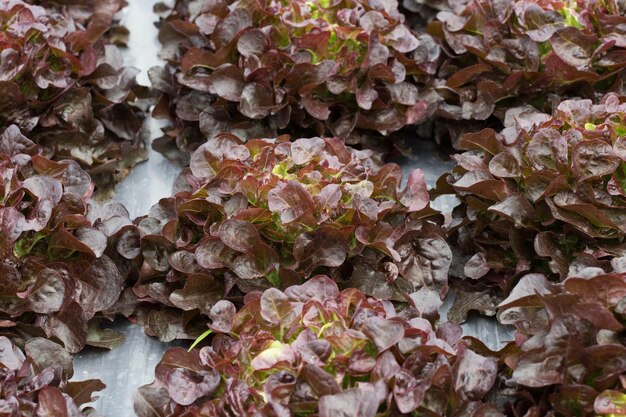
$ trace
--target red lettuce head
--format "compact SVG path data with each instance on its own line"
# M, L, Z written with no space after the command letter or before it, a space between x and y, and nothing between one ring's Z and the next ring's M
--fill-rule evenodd
M144 263L135 290L137 296L186 311L189 319L197 310L206 315L214 303L224 298L239 300L244 293L273 286L282 288L321 273L326 273L343 286L359 288L366 293L384 299L404 300L405 294L415 294L436 305L446 293L451 253L439 224L444 218L429 207L429 197L422 171L413 171L404 186L401 168L394 164L380 166L372 157L371 151L358 151L348 147L338 138L307 138L290 142L288 137L242 141L233 135L222 134L200 147L193 155L185 186L174 196L160 201L140 223Z
M550 283L543 274L529 274L521 278L507 299L500 303L498 317L501 323L515 326L517 330L516 348L510 350L505 359L512 369L511 379L525 394L521 395L530 411L542 416L550 410L560 415L596 416L601 415L620 415L626 412L626 342L625 338L626 298L626 258L613 258L611 262L602 262L588 256L580 256L570 266L568 275L562 283L556 284Z
M67 381L73 376L72 358L70 354L60 346L49 340L41 338L33 338L22 344L20 348L5 336L0 336L0 401L3 415L17 417L44 416L63 416L84 417L95 414L93 408L83 406L93 401L93 394L105 388L101 380Z
M340 292L334 280L324 276L316 276L302 285L292 286L283 291L274 288L246 295L245 304L238 312L229 301L220 301L210 310L211 328L215 334L210 345L199 350L169 349L156 369L156 382L139 389L135 396L135 411L139 417L154 415L154 409L162 416L204 415L307 416L333 417L338 415L356 417L425 414L443 416L464 410L471 415L484 415L476 411L496 413L495 406L481 403L496 381L498 362L496 358L483 356L471 350L461 338L461 327L448 322L435 329L429 321L421 317L420 306L414 305L400 312L388 301L368 297L354 288Z
M457 210L452 232L461 249L472 257L465 266L465 277L500 283L512 277L532 271L557 274L564 278L573 259L583 253L599 258L624 255L626 248L626 114L626 105L618 95L608 94L597 105L588 100L567 100L562 102L551 116L524 108L511 109L507 114L506 127L500 134L490 129L463 136L459 145L467 151L453 156L458 164L446 181L439 182L441 192L453 192L463 203Z
M88 333L88 326L96 314L112 306L118 299L129 271L131 260L139 254L137 230L128 218L128 213L121 205L111 204L100 207L86 203L93 189L90 178L74 160L51 161L39 154L37 146L21 134L17 126L11 125L0 136L0 177L4 185L0 198L0 274L2 281L0 292L0 314L7 332L28 333L34 326L43 330L47 336L61 341L69 352L78 352L87 343L99 345L98 340L91 340L98 335L96 326Z
M452 1L437 14L437 19L429 24L428 32L439 39L447 58L439 67L437 77L441 82L435 90L446 102L439 109L439 116L459 120L487 120L493 113L503 121L507 108L530 103L542 111L551 112L564 99L582 97L596 100L600 94L621 89L622 72L626 66L626 37L621 29L626 23L623 4L616 1L579 0L575 1L512 1L473 0L469 1Z
M221 132L233 132L243 139L273 136L280 132L337 136L356 144L366 132L385 135L425 119L434 112L436 98L430 91L430 80L436 69L440 50L432 37L426 34L415 35L403 24L404 16L398 12L396 1L377 2L368 0L302 1L281 2L268 0L258 2L245 0L229 3L224 1L206 2L192 9L188 2L178 1L173 11L162 24L160 37L164 45L163 57L169 62L165 68L152 68L151 75L154 87L164 93L154 116L169 118L173 123L157 147L175 141L180 149L190 152L203 142Z
M90 13L86 16L72 7L59 6L48 9L18 1L5 1L0 4L0 23L4 28L0 37L0 130L14 123L35 142L47 148L57 160L70 158L80 162L98 181L99 185L106 185L126 175L129 168L146 157L141 132L143 112L133 104L140 90L135 83L136 69L123 66L120 51L103 36L110 27L113 17L124 2L107 1L89 8Z

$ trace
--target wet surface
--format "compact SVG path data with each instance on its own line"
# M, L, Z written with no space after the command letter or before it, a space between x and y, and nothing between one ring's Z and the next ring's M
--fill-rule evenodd
M100 398L94 405L103 417L131 417L135 416L132 406L132 396L138 387L151 382L154 377L154 369L166 349L173 345L163 343L146 335L141 327L133 325L123 318L112 324L111 328L126 335L124 343L112 351L88 348L75 356L75 379L100 378L108 387L100 394ZM117 186L114 200L124 204L127 208L132 218L147 214L151 206L160 199L170 195L173 183L181 170L180 166L166 159L149 147L149 160L140 164ZM151 10L157 0L129 0L129 6L123 11L122 23L130 29L129 47L124 53L126 65L137 67L141 70L138 80L142 85L149 85L147 71L150 67L161 64L156 55L160 49L153 21L156 17ZM153 138L160 136L159 122L148 118L147 122Z
M154 377L154 368L167 348L174 345L162 343L146 335L141 327L135 326L122 318L111 325L114 330L125 334L125 342L119 347L110 352L97 349L87 349L75 356L75 379L101 378L107 386L95 405L101 415L107 417L133 417L132 396L138 387L152 381ZM160 199L170 195L172 186L181 169L178 165L166 159L160 154L150 149L149 160L139 165L117 186L114 200L123 203L128 209L132 218L147 214L151 206ZM157 0L129 0L129 5L123 12L122 22L130 29L129 49L125 52L126 64L137 67L142 71L138 79L141 84L148 85L147 69L160 63L157 57L159 47L152 9ZM417 167L423 169L429 186L433 186L439 176L453 166L452 162L441 156L435 143L420 140L418 155L409 161L401 162L406 172ZM504 342L512 339L512 333L491 318L473 316L463 327L465 334L477 337L493 349L501 347ZM443 197L435 200L435 208L448 212L456 204L453 198ZM159 125L157 121L148 120L153 139L159 136ZM453 294L446 301L443 312L444 316L452 301Z

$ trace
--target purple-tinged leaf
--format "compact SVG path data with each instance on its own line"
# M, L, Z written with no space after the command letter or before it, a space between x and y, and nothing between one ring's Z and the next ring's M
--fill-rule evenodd
M426 185L424 174L422 170L416 169L410 175L404 191L400 198L400 202L407 207L409 212L419 211L425 208L429 203L429 197Z
M289 182L280 184L268 194L268 205L270 210L280 214L281 221L285 223L290 223L299 219L307 212L311 210L314 202L310 194L303 185L298 182L290 181Z

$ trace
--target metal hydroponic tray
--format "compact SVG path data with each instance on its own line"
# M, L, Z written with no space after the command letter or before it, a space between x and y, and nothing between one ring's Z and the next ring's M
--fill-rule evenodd
M162 343L146 335L141 327L135 326L120 318L110 326L117 331L124 333L126 338L122 345L110 352L89 347L75 357L75 379L100 378L107 386L94 405L101 415L107 417L133 417L132 396L138 387L153 380L155 367L165 350L174 345ZM114 200L124 204L133 218L146 214L152 205L160 199L169 195L174 182L182 167L164 158L161 154L149 149L149 160L139 165L117 186ZM161 63L157 57L160 47L154 22L158 18L153 12L153 7L157 0L128 0L129 6L123 10L122 22L130 31L129 45L125 53L126 64L139 68L141 72L138 78L141 84L148 85L147 69ZM451 162L441 157L433 143L425 142L419 146L420 153L412 160L401 164L406 171L418 167L424 170L427 181L431 187L440 175L452 166ZM511 332L490 318L474 316L463 326L465 334L477 337L493 349L501 347L503 341L512 340ZM159 135L159 125L155 120L147 119L153 138ZM436 201L439 210L451 210L451 200ZM444 311L451 303L452 293L444 306Z

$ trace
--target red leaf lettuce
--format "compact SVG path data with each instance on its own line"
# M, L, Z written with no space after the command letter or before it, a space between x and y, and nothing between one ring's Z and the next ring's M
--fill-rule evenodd
M626 410L626 346L625 342L626 294L626 281L625 258L614 258L611 265L603 265L582 256L571 265L569 275L561 284L551 284L543 274L530 274L522 277L507 299L500 303L498 317L501 323L515 326L517 330L516 343L519 347L506 355L505 360L513 371L510 379L520 387L527 387L523 402L528 415L544 415L549 410L557 415L570 416L622 415Z
M459 120L487 120L493 113L503 121L505 112L509 107L530 104L543 111L552 112L563 99L580 97L594 99L609 91L620 91L622 87L622 74L626 64L626 35L623 30L626 19L623 2L615 1L578 0L574 1L514 1L482 0L456 1L436 2L441 10L429 25L428 32L439 40L447 57L438 68L437 78L441 80L436 89L445 101L438 113L441 117Z
M104 35L110 27L114 15L125 3L120 0L101 2L86 8L57 6L48 9L18 1L0 1L0 24L3 28L0 40L0 131L14 123L35 142L47 148L57 160L71 158L87 168L101 186L108 185L126 175L129 168L146 158L141 132L143 113L134 103L140 91L134 80L138 69L124 67L120 52Z
M191 158L190 172L179 185L188 182L183 190L152 207L148 216L138 221L142 239L143 261L140 278L133 291L141 299L184 310L186 323L198 312L207 315L214 304L225 297L236 301L249 292L274 286L284 288L320 273L329 275L344 287L354 287L382 299L404 300L407 293L431 304L434 315L447 289L447 276L452 254L438 225L444 219L429 206L429 197L421 170L412 171L404 187L401 168L394 164L379 166L369 151L358 151L347 147L337 138L309 138L290 142L288 137L252 140L245 143L233 135L222 134L199 148ZM160 326L148 325L165 340L176 335ZM143 320L151 323L163 322L165 312L154 312Z
M86 203L93 189L89 176L72 160L51 161L37 153L39 149L13 125L8 127L0 137L0 176L3 186L0 197L0 274L2 285L0 289L0 316L6 331L43 335L60 340L70 352L78 352L89 342L88 322L98 313L114 304L118 299L131 266L131 260L139 254L139 234L128 218L128 212L119 204L108 204L101 207Z
M316 276L304 284L289 287L284 292L274 288L247 295L244 307L236 313L234 304L222 300L211 309L211 329L216 333L210 346L188 352L179 348L168 350L156 369L156 381L139 389L135 396L135 411L139 417L161 416L310 416L330 417L335 416L366 417L421 414L439 416L463 414L469 416L498 415L495 406L481 403L495 382L498 365L496 358L483 356L467 348L458 325L447 323L434 329L429 321L420 316L419 306L410 307L398 313L389 301L369 297L355 289L339 290L335 282L326 276Z
M439 192L455 194L463 203L455 211L451 232L461 251L471 257L464 267L464 277L508 286L512 277L518 277L528 272L554 273L565 279L572 260L583 253L599 258L625 255L626 214L626 106L617 95L608 94L597 105L588 100L566 100L559 105L552 116L530 111L526 108L511 109L507 114L506 127L500 134L490 129L463 136L459 144L466 151L452 157L458 162L452 173L439 181Z
M71 355L58 345L48 340L40 338L35 338L26 342L23 349L19 348L5 336L0 336L0 408L2 415L14 417L36 417L44 416L67 417L85 417L93 414L93 409L81 407L85 404L93 401L93 393L104 389L105 385L98 379L67 382L73 373Z
M174 142L182 151L191 152L200 144L222 132L233 132L243 139L273 136L283 131L292 135L338 136L354 143L365 140L362 136L392 133L409 124L418 123L434 113L438 98L431 94L430 84L439 55L439 47L431 36L424 33L415 36L404 24L395 0L381 2L366 0L308 1L300 0L284 2L242 0L230 3L225 1L205 2L199 6L185 1L178 1L170 15L161 23L160 38L164 45L162 56L168 63L164 68L154 67L150 73L153 86L164 94L153 115L170 119L172 123L156 146L163 149Z

